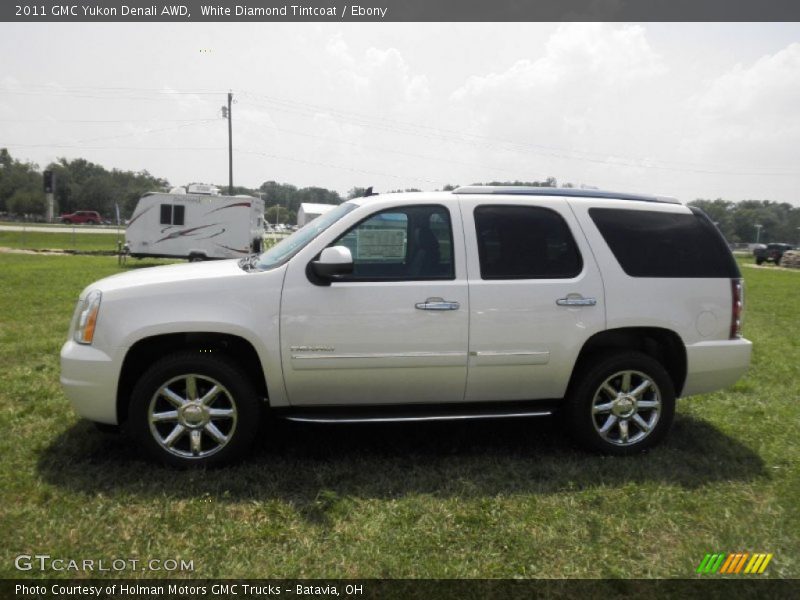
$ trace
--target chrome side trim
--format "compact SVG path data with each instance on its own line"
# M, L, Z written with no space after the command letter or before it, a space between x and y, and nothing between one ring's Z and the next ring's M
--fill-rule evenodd
M287 420L298 422L323 423L375 423L408 422L443 421L508 418L531 417L548 416L552 415L552 411L537 411L510 413L492 413L443 415L396 417L351 417L347 418L325 417L320 417L293 415L282 417Z
M467 357L467 352L417 352L395 353L366 353L336 354L332 355L328 354L295 354L291 355L291 359L304 360L323 360L346 359L374 359L397 358L419 358L442 357Z
M545 351L472 351L469 355L478 357L489 356L540 356L544 357L549 356L549 352Z

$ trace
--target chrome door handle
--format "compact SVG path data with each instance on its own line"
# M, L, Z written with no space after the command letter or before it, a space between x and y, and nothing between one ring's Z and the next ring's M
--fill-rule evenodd
M460 308L460 303L456 301L446 301L439 297L431 297L422 302L415 304L415 308L421 310L445 311L452 310L456 310Z
M560 306L593 306L597 304L597 299L589 297L585 298L581 296L577 295L569 295L568 297L562 298L556 300L556 304Z

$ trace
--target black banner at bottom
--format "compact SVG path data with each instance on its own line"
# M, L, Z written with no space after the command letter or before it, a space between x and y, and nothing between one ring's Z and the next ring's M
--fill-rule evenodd
M688 580L484 580L266 580L220 580L162 579L138 580L84 579L0 580L0 597L4 600L82 600L91 599L114 600L251 600L283 598L308 600L341 598L349 600L398 599L504 599L559 598L695 598L732 600L741 598L800 599L800 580L752 579L721 579L700 578Z

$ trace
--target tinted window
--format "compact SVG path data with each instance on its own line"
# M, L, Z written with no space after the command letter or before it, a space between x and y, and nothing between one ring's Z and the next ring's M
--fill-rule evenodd
M172 205L166 204L162 204L160 207L160 224L164 224L169 225L171 224L172 210Z
M185 217L185 206L179 205L162 204L160 207L160 223L168 225L184 225Z
M739 277L739 270L723 238L713 224L702 213L682 214L620 209L592 208L589 213L624 271L632 277L669 277L678 278L723 277Z
M514 206L482 206L475 209L475 220L482 279L536 279L569 278L577 276L582 271L582 260L570 230L561 216L552 210L538 207Z
M454 278L454 265L452 249L452 234L449 212L442 206L416 206L389 209L378 213L361 222L330 245L342 245L349 248L353 256L354 266L352 275L340 278L348 280L422 280Z
M181 205L173 205L173 225L184 225L185 206Z

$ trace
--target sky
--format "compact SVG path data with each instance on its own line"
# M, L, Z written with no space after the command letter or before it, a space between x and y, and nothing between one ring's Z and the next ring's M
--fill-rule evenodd
M0 23L0 147L8 147L12 156L44 166L58 158L84 158L109 168L149 172L179 186L193 182L228 183L227 123L219 110L233 92L234 184L253 188L269 180L301 186L320 186L346 193L350 188L373 186L376 191L415 188L431 190L450 184L556 178L559 183L672 196L685 203L696 198L767 199L800 205L800 24L642 23L285 23L162 23Z

